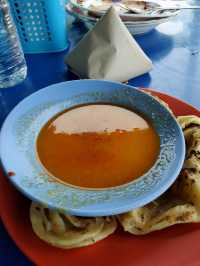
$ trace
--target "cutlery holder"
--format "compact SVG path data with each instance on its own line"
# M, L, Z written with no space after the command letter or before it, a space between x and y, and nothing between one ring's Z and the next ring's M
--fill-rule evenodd
M24 53L37 53L54 52L63 50L68 47L67 28L66 26L67 22L66 17L65 6L66 0L9 0L13 17L18 30Z

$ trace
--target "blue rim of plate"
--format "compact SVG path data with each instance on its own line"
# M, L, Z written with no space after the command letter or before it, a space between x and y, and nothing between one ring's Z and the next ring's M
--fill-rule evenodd
M119 214L144 205L152 201L166 191L175 180L179 173L183 164L185 155L185 143L183 133L175 118L167 109L151 96L131 86L115 82L94 80L76 80L55 84L42 89L26 98L17 105L11 112L6 119L2 127L0 134L0 153L2 164L9 178L16 188L33 201L37 201L50 208L55 208L72 215L85 216L101 216ZM96 190L87 190L71 187L58 182L52 182L52 178L45 173L40 164L36 158L34 146L38 134L42 126L54 115L64 110L73 106L95 102L108 103L123 106L129 109L135 109L145 114L152 122L160 137L161 147L159 156L153 167L144 175L136 180L122 186L98 191ZM9 176L9 172L14 174Z

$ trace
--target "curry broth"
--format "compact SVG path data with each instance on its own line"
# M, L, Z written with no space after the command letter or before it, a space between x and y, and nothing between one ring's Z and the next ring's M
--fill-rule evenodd
M159 137L150 123L139 114L119 106L103 104L91 104L89 105L79 106L65 111L55 116L46 123L39 133L36 144L37 151L40 162L48 172L59 180L68 184L86 188L105 188L117 186L130 182L139 177L149 170L155 162L159 153L160 147L160 142Z

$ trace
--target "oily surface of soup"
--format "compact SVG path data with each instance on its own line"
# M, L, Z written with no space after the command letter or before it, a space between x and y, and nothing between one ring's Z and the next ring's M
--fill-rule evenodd
M81 187L90 188L102 188L118 186L129 182L139 177L149 170L155 162L159 153L159 137L149 122L141 116L134 112L118 106L102 104L91 104L77 107L63 112L49 120L41 130L38 136L36 146L39 160L48 172L62 182Z

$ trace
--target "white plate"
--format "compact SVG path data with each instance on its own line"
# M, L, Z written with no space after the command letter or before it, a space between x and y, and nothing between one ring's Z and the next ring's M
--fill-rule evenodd
M139 14L129 13L128 11L120 6L119 7L119 3L122 3L131 8L133 5L134 1L130 0L126 0L114 2L115 1L105 0L70 0L69 2L72 6L80 9L87 12L91 15L102 16L108 10L111 5L114 5L120 16L122 20L126 21L129 20L144 19L161 18L165 18L173 16L177 14L178 10L166 10L159 14L151 14L151 10L157 6L161 6L160 4L152 3L147 7L146 11L143 9L146 12Z
M160 18L162 19L157 19L145 21L138 21L124 22L124 23L127 27L130 33L133 35L143 34L148 32L155 28L157 26L161 24L170 20L170 18ZM78 19L84 22L87 27L87 28L92 29L94 26L98 21L98 19L91 16L87 16L77 12L68 4L67 6L66 4L66 10L69 14Z

